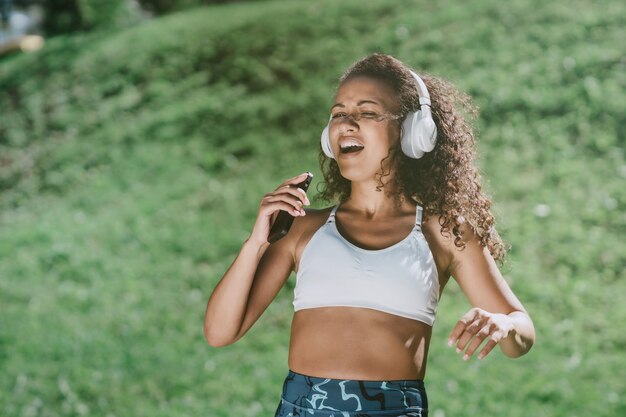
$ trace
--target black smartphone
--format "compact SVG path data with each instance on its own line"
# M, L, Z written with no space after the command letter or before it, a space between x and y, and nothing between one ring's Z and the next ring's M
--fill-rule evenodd
M273 243L279 240L287 234L293 222L294 218L290 213L283 210L280 210L270 230L268 238L268 242ZM307 172L307 176L305 180L295 186L307 191L313 177L313 175L311 172Z

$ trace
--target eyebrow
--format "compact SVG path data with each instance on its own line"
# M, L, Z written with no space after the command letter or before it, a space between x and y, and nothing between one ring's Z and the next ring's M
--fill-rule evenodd
M381 105L381 103L371 100L362 100L357 103L357 106L359 106L365 103L370 103L378 105ZM333 105L330 110L332 111L333 108L338 107L345 107L344 105L340 103L337 103Z

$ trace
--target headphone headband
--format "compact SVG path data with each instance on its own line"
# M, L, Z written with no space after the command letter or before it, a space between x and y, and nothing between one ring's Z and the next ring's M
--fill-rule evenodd
M425 84L418 74L411 70L409 71L415 80L419 98L418 100L423 114L425 110L429 116L430 112L431 103L430 96L427 88ZM427 110L422 106L428 106Z

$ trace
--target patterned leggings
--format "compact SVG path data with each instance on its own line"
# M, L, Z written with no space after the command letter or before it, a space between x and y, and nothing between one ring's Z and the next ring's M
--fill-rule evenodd
M290 370L283 384L281 400L274 417L428 417L428 405L426 392L422 380L395 380L369 381L334 379L315 377L300 374Z

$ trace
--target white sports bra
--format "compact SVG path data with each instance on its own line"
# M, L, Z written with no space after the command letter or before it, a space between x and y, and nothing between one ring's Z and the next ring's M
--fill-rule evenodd
M439 283L436 265L428 244L421 230L422 207L417 204L415 225L409 235L394 245L378 250L367 250L359 247L346 240L338 231L335 221L335 214L339 204L333 207L326 223L319 228L310 239L302 253L296 277L293 305L295 311L312 308L330 306L347 306L369 308L420 321L432 326L434 322L439 299Z

